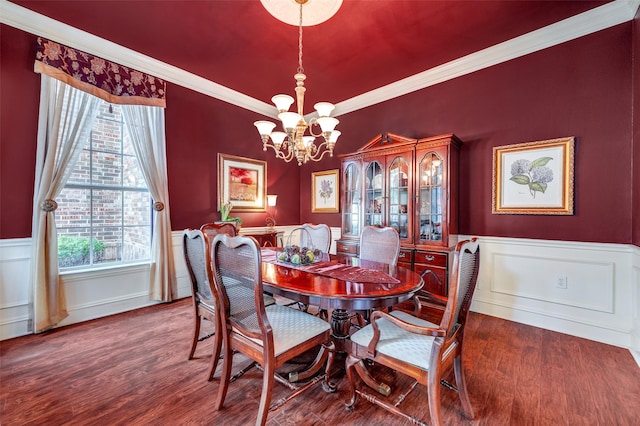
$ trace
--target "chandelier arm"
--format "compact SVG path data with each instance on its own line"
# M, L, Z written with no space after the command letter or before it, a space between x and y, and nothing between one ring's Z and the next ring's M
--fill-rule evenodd
M317 134L313 132L313 124L319 127L321 126L317 123L317 119L314 117L310 119L308 126L309 131L312 136L317 137L323 136L322 131L320 128L320 133Z
M290 149L286 150L289 152L286 156L283 152L286 148L284 142L281 146L280 150L277 150L273 144L273 143L268 142L264 144L263 145L263 151L267 151L267 148L271 148L275 153L275 157L283 160L286 162L290 162L294 158L293 151Z
M280 158L286 162L291 162L295 157L293 151L290 146L287 150L287 154L285 156L283 148L285 146L283 145L280 150L276 152L276 158Z
M312 161L316 162L319 161L328 153L330 154L330 157L333 157L333 150L329 150L328 148L328 143L326 142L327 141L323 142L319 145L317 145L315 153L313 155L309 154L308 153L308 158ZM324 151L322 151L322 147L327 147Z

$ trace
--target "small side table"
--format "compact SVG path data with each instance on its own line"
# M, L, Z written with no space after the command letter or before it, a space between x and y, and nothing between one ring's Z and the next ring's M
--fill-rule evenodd
M283 231L271 230L265 230L263 231L249 231L245 233L241 231L240 234L246 236L250 236L256 239L261 247L282 247L282 240L284 233Z

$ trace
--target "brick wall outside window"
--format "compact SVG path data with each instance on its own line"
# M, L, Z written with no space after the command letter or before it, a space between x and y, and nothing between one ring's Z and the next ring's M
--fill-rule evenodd
M60 267L87 266L111 263L148 260L150 256L152 211L151 206L152 202L122 118L120 107L104 102L93 127L91 138L86 144L63 191L57 198L56 225L58 230ZM64 237L80 237L72 239L71 244L75 244L84 239L85 244L92 243L93 251L73 250L74 256L62 256L69 253L69 240Z

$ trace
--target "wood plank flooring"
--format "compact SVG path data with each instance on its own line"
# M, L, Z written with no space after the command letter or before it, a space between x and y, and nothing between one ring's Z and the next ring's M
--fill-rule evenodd
M218 412L211 407L219 389L217 380L209 383L205 378L210 362L211 340L200 343L194 360L187 361L192 324L190 299L173 302L58 329L43 335L27 336L0 342L0 425L250 425L254 423L261 390L261 373L255 369L230 385L224 409ZM443 388L443 422L450 425L640 425L640 369L627 350L471 312L467 330L465 361L470 396L476 418L470 422L461 415L457 395ZM337 376L338 391L333 394L324 393L319 385L268 416L268 425L395 425L408 423L360 399L354 412L345 411L346 379ZM405 402L413 414L428 420L426 392L419 386ZM399 386L405 382L388 371L376 371ZM276 383L273 401L289 391ZM236 355L234 369L246 361Z

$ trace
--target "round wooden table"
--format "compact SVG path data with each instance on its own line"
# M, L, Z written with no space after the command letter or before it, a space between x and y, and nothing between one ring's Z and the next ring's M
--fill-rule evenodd
M349 337L350 320L349 315L350 311L365 311L371 309L388 307L404 301L412 297L414 293L422 287L423 281L420 275L404 267L399 266L390 270L389 265L373 262L354 259L354 263L363 268L379 270L400 281L400 283L387 283L355 282L342 280L300 269L281 263L262 262L262 278L265 291L326 310L332 310L331 321L332 332L338 351L342 348L344 339Z

